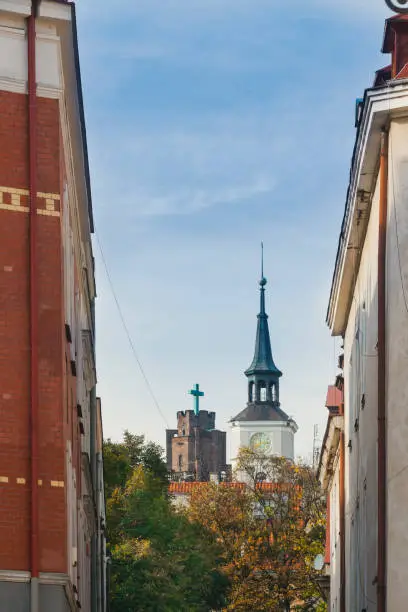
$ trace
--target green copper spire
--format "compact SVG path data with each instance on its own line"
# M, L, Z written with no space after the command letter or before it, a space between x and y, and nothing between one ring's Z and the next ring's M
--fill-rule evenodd
M232 421L250 422L261 421L272 421L289 422L289 416L280 408L279 389L279 381L282 373L275 365L272 354L267 315L265 308L265 288L267 284L267 280L264 275L263 244L261 242L261 278L259 282L260 288L260 310L258 317L254 357L250 366L245 373L248 380L248 402L246 408L233 418Z
M254 357L250 366L245 373L248 377L257 374L269 374L279 378L282 374L275 364L272 355L268 322L268 316L265 309L265 287L268 280L264 277L263 252L263 243L261 243L262 254L261 263L261 280L259 281L260 289L260 311L258 317Z

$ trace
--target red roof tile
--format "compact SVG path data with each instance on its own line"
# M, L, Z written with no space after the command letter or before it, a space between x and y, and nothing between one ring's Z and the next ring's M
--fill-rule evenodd
M394 47L394 36L392 26L397 23L403 22L408 20L408 15L404 14L400 14L392 17L386 20L385 25L385 29L382 50L383 53L391 53Z
M403 79L408 78L408 62L397 75L395 78L398 79Z
M174 495L181 494L192 494L196 490L200 488L209 484L208 482L199 482L196 481L192 482L170 482L169 487L169 493ZM235 489L242 490L246 487L245 483L239 482L223 482L218 486L222 486ZM267 491L271 491L276 488L276 483L270 482L263 482L258 484L258 488Z
M334 407L338 407L342 404L343 396L342 392L335 386L331 384L328 388L326 400L326 404L325 404L327 408Z

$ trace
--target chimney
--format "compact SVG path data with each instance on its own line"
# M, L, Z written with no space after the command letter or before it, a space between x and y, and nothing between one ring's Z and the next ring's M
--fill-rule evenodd
M382 53L391 53L391 79L397 79L408 78L408 15L401 14L386 20L383 44L382 49Z

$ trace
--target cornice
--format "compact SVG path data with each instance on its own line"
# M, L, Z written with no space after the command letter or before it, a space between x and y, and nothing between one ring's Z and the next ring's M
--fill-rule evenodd
M0 12L10 13L17 14L22 16L27 17L31 14L31 0L0 0Z
M72 10L71 9L71 2L62 3L64 2L57 2L54 0L42 0L39 6L38 17L43 18L56 20L71 21Z
M392 119L408 116L408 79L390 82L387 87L372 89L365 91L363 111L358 130L353 154L344 215L341 230L327 313L327 322L334 335L342 335L345 331L356 275L354 268L356 259L355 254L360 252L365 239L365 234L369 219L372 199L376 184L378 165L381 131L386 128Z

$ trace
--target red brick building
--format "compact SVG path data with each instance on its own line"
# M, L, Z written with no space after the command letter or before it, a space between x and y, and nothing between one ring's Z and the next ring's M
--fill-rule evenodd
M98 415L94 343L94 310L95 286L91 236L93 225L85 128L79 67L74 4L62 1L0 0L0 609L17 611L104 610L104 515L100 456L98 462Z
M166 431L167 466L173 478L181 480L202 481L207 481L211 479L219 480L228 478L230 467L226 463L226 433L215 428L215 412L187 410L177 412L177 429Z

